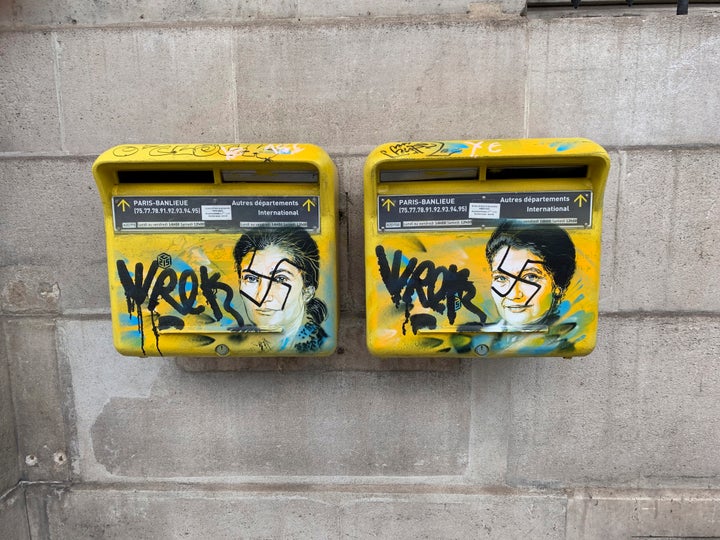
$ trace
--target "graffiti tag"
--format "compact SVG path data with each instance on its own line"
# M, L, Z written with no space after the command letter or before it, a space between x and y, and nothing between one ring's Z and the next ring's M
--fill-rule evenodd
M403 142L389 145L380 152L387 157L392 158L413 156L414 157L441 156L449 156L469 152L472 157L476 156L479 151L483 150L483 145L487 145L485 149L491 153L497 153L502 152L502 147L500 142L494 141L472 141L452 142L433 141L435 142Z
M122 145L113 149L113 154L117 157L130 157L141 151L146 151L149 157L188 156L200 158L208 158L216 156L224 157L229 160L240 158L252 158L267 162L272 161L273 157L280 155L293 155L304 151L303 145L294 144L288 145L259 143L241 146L226 146L214 144L174 144Z
M209 273L207 266L201 266L198 273L191 269L185 269L179 275L172 267L161 268L157 260L151 263L146 274L143 262L136 262L133 276L131 274L124 260L117 260L116 264L120 281L123 287L129 315L136 317L141 339L141 350L145 353L144 345L143 308L144 304L151 317L151 323L158 351L162 354L159 347L160 329L171 327L181 329L185 325L181 318L173 316L158 316L157 310L162 300L180 315L197 315L205 312L208 306L215 321L221 321L226 313L233 317L239 327L244 325L243 317L232 307L233 291L231 286L221 281L219 272ZM198 305L198 293L204 297L207 305ZM224 296L221 301L218 297L219 293Z
M391 145L380 152L384 155L391 158L409 156L421 156L450 155L461 152L467 147L463 144L447 143L446 142L403 142Z
M458 269L457 265L437 266L430 260L419 262L416 256L408 259L403 268L403 254L401 250L394 251L391 264L383 246L379 245L375 248L380 272L384 284L395 306L400 307L401 301L405 307L405 319L402 329L405 335L407 322L410 322L414 334L421 327L433 327L435 321L429 319L428 314L419 314L413 319L410 314L414 307L413 301L415 298L420 305L441 314L446 314L449 324L454 324L457 312L463 307L478 317L483 324L486 319L486 314L472 302L477 292L473 282L469 280L469 269Z

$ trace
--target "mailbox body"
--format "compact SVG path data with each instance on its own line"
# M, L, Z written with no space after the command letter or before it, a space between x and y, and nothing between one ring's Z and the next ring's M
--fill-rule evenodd
M114 345L121 354L136 356L286 356L330 354L336 347L337 325L336 196L336 168L328 156L320 147L304 144L260 144L138 145L115 146L97 157L93 170L104 208Z
M475 357L548 356L572 357L590 354L596 343L600 270L602 202L610 158L602 147L587 139L524 139L516 140L448 141L389 143L376 148L367 159L365 169L365 229L367 344L371 353L382 356L452 356Z

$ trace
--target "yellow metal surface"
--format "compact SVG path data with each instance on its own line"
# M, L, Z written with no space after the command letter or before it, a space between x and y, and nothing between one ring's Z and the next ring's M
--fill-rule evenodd
M466 141L400 142L378 146L367 159L365 169L365 233L367 344L371 353L382 356L458 356L475 357L554 356L568 357L588 355L595 347L597 330L603 194L610 162L605 149L590 140L574 138Z
M104 208L114 345L121 354L136 356L273 356L328 355L335 349L337 340L336 168L322 148L307 144L140 144L116 146L101 154L92 167Z

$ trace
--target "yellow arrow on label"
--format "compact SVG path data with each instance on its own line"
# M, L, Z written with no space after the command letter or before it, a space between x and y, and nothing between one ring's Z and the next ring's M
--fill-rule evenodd
M579 194L574 200L574 202L578 203L578 205L581 209L582 207L584 205L582 204L587 202L587 198L582 194Z
M312 207L316 205L315 202L310 199L307 199L303 204L307 209L308 212L310 212Z
M383 207L384 205L389 213L391 206L395 206L395 203L390 199L386 199L382 204Z
M127 210L127 209L130 205L128 202L123 199L119 201L116 206L119 207L120 207L123 212Z

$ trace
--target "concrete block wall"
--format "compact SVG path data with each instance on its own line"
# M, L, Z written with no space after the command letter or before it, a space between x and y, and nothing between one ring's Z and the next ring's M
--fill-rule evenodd
M0 343L0 538L28 538L29 534L27 524L24 493L18 486L20 479L19 457L17 442L17 431L14 408L12 400L10 377L8 369L7 347L4 338ZM5 329L0 327L5 336Z
M712 14L540 19L522 16L525 4L501 3L356 1L330 5L318 2L111 2L18 0L0 4L0 283L0 538L367 538L587 538L720 536L720 458L716 449L720 435L720 299L713 295L712 269L719 263L720 211L716 203L720 176L719 19ZM390 140L463 139L585 135L608 148L613 162L605 199L600 330L597 350L585 359L474 360L371 358L364 346L362 166L369 149ZM325 360L141 359L121 357L112 349L101 207L90 169L96 154L115 144L135 142L234 142L311 142L326 148L339 167L341 193L341 335L339 352Z

